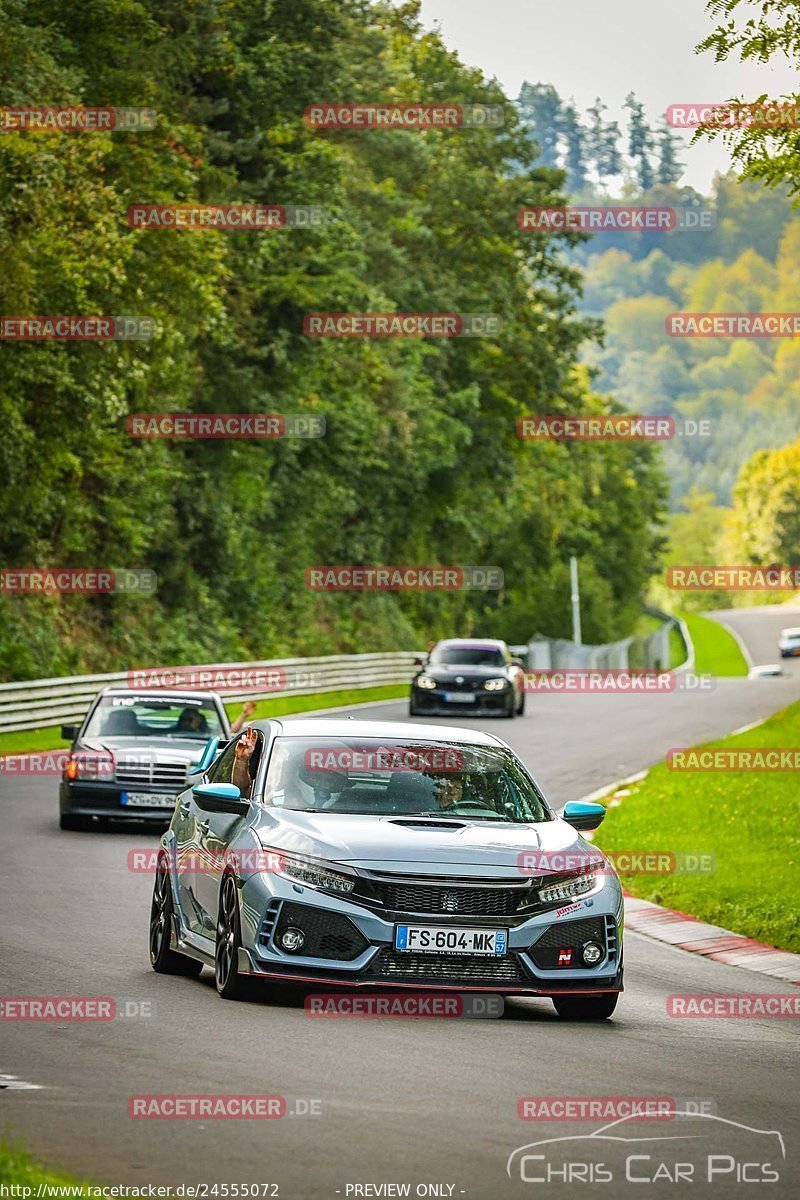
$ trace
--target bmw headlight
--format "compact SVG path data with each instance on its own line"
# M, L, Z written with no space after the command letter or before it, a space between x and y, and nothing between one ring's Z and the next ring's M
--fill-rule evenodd
M325 890L343 894L351 893L355 886L355 880L330 870L309 860L287 857L276 851L280 856L280 873L305 884Z
M483 686L486 691L499 691L504 689L507 684L507 680L503 678L496 678L485 681Z
M546 903L566 901L585 894L593 890L596 885L598 876L596 872L590 872L559 883L539 889L538 896L541 903Z
M422 675L417 678L416 683L417 686L425 690L432 690L436 688L436 681L430 677Z

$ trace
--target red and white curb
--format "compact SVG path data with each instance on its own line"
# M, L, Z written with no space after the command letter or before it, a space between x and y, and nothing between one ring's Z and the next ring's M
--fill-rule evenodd
M668 909L648 901L634 897L625 892L625 928L693 953L698 953L710 959L749 970L800 986L800 955L790 953L702 921L677 910Z

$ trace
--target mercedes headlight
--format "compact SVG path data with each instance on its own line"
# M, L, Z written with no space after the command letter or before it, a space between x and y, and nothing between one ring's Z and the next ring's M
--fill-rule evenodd
M417 678L416 683L417 686L425 690L432 690L436 688L436 681L430 677L422 675Z
M506 686L507 682L504 678L496 678L485 681L483 686L486 691L500 691Z

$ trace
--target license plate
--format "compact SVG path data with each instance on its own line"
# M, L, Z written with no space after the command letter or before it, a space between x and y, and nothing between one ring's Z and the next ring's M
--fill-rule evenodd
M122 805L131 807L170 808L174 807L174 798L164 794L129 792L123 792L121 795L121 801Z
M449 692L445 692L444 698L446 702L455 703L472 703L475 699L475 695L471 693Z
M507 953L507 941L508 935L506 930L471 929L435 926L397 925L395 936L395 949L399 951L428 953L463 954L493 956L501 956Z

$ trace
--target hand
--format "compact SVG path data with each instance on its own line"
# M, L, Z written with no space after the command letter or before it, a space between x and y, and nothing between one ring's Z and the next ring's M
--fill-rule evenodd
M253 727L249 727L238 741L235 748L235 760L240 761L249 762L256 747L257 741L257 732Z
M256 708L256 704L253 700L243 702L242 713L243 720L248 720L255 712Z

